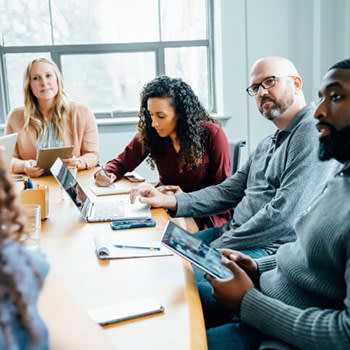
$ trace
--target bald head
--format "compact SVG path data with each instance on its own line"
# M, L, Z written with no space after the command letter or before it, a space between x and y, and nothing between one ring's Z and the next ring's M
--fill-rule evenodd
M257 106L260 112L268 119L274 122L278 128L285 128L294 117L306 104L302 89L302 80L294 64L289 60L282 57L272 56L262 58L256 61L252 67L250 74L250 86L247 90L250 95L255 95Z

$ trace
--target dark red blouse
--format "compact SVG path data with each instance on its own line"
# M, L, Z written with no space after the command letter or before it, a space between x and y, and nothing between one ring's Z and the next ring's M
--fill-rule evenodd
M179 160L179 156L176 152L169 137L162 139L161 155L155 161L160 177L159 185L179 185L184 192L192 192L206 187L212 185L220 183L230 175L230 152L228 142L225 134L220 125L210 122L204 122L205 138L205 151L201 165L190 170L185 169L180 173L178 168ZM131 141L122 152L114 159L109 161L104 168L109 172L113 172L119 180L126 172L134 170L147 156L143 150L143 146L136 134ZM220 226L227 222L229 217L227 213L222 215L215 215L210 217L215 226ZM205 222L204 218L196 219L197 224L202 228L208 226Z

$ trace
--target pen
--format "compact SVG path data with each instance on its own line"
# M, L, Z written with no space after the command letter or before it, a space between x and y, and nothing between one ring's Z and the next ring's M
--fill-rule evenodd
M162 249L160 247L144 246L133 246L127 245L115 244L117 245L112 245L117 248L135 249L154 250L160 251L158 250Z
M101 174L102 175L108 177L108 176L103 166L101 166L99 171Z

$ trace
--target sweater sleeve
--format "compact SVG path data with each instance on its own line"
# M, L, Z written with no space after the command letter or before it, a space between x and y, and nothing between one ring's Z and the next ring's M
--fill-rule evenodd
M18 148L17 144L16 145L11 162L11 171L14 173L23 173L24 171L24 160L20 158L20 157L18 153ZM20 129L16 124L16 111L12 111L7 118L5 129L5 134L19 133ZM16 142L20 142L20 138L18 138Z
M350 348L350 309L349 305L350 297L349 283L348 282L345 304L345 309L341 310L335 309L324 309L313 307L302 309L288 305L278 300L267 296L255 289L248 291L241 302L240 315L242 321L257 329L264 334L281 340L301 349L330 350L345 350ZM349 282L350 267L348 261L347 271L348 281Z
M207 144L207 150L209 157L210 161L209 166L208 173L210 177L208 183L212 185L221 183L223 181L230 175L230 151L228 142L225 133L219 125L215 124L209 131L208 139Z
M121 153L115 158L107 162L107 163L104 167L105 170L116 175L117 179L119 179L127 172L132 171L145 159L147 155L144 151L143 144L139 140L137 133L125 148L122 153Z
M89 168L97 165L99 155L98 150L98 132L97 127L96 120L93 114L90 110L86 108L86 114L80 117L86 118L86 124L82 140L81 148L80 152L81 154L81 158L85 164L85 168Z
M176 212L170 212L171 216L182 217L198 217L211 215L224 212L226 210L234 208L240 201L244 195L244 190L245 192L251 161L250 157L243 167L232 176L228 178L219 184L215 185L190 193L181 193L176 195L177 203L177 208Z

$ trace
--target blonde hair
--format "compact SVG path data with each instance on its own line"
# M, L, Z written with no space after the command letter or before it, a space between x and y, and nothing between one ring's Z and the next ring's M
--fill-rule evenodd
M39 138L43 135L48 123L43 117L40 111L38 101L31 89L30 83L32 66L36 63L42 62L51 65L57 78L58 91L55 97L54 106L49 112L51 115L50 121L52 122L54 130L58 139L63 140L63 125L64 117L69 113L69 101L63 87L63 81L59 70L56 64L48 58L37 58L30 62L27 67L24 74L23 88L24 96L24 128L28 129L30 126L34 128Z

